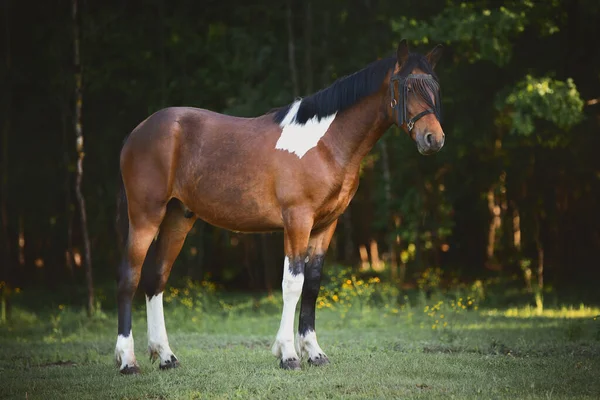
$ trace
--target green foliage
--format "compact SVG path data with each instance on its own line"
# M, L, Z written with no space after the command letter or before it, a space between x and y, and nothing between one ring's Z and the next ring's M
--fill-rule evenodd
M168 304L172 303L174 306L184 308L189 310L193 310L199 313L205 312L210 310L212 305L216 303L215 295L217 287L214 283L204 280L200 282L196 282L188 278L186 278L182 287L170 287L165 291L164 302Z
M429 325L433 331L435 331L440 341L451 343L457 340L459 336L460 325L464 324L466 313L472 310L477 311L479 307L474 298L468 296L464 300L461 296L458 299L440 300L424 307L423 312L427 317L427 320L421 323L421 329Z
M389 312L394 313L398 313L398 301L399 289L389 283L382 283L380 277L376 276L360 276L350 268L338 266L330 266L326 273L319 294L316 305L317 309L329 309L338 312L342 319L352 310L361 312L370 307L377 306L383 307Z
M439 268L427 268L422 272L417 280L417 284L419 289L424 291L439 290L441 282L442 276L442 270Z
M431 22L417 20L413 18L402 17L391 21L392 30L410 39L416 44L447 43L456 43L459 49L468 62L472 63L482 60L489 60L500 66L507 64L510 60L512 55L513 39L524 31L528 22L527 13L533 6L533 2L518 2L508 1L506 6L484 1L485 2L461 2L457 4L451 4L445 8L438 14L431 18Z
M406 284L414 286L424 270L440 268L447 277L484 281L497 275L484 268L490 217L486 195L493 187L503 222L496 235L494 256L505 291L487 293L486 301L501 304L522 296L523 280L510 278L522 258L536 262L535 213L541 215L541 240L548 264L546 285L555 288L590 285L599 278L595 264L600 213L594 200L600 197L597 105L584 106L584 100L598 98L600 53L587 43L597 35L600 5L597 1L465 1L443 0L412 2L354 0L325 2L291 2L294 49L300 96L314 92L382 57L392 54L400 38L409 38L412 51L425 52L441 42L445 53L435 69L441 81L446 146L433 157L422 157L406 134L395 127L384 135L386 155L377 145L361 166L361 184L345 220L339 223L330 260L340 262L342 250L347 264L357 264L357 247L375 239L388 268L392 250L406 269ZM170 7L163 1L151 1L143 8L112 2L90 2L82 7L83 126L86 143L84 184L96 282L114 285L114 272L120 256L114 237L115 194L121 144L127 133L154 111L165 106L192 106L240 116L256 116L293 100L286 8L266 3L204 2L183 0ZM22 287L64 285L62 304L76 304L82 297L83 271L64 267L70 231L74 248L80 252L81 242L73 198L72 69L72 30L68 6L44 2L33 8L13 1L7 11L7 48L0 69L4 81L0 113L2 122L2 199L6 198L7 237L0 238L1 264L8 256L11 282ZM238 235L197 223L174 267L174 274L201 282L207 277L232 289L266 290L280 285L282 250L280 234L265 242L258 236L233 244ZM253 303L232 301L220 304L208 294L191 298L180 294L171 300L186 312L218 310L223 316L256 308ZM522 246L518 249L511 243L513 210L522 215ZM385 291L390 271L383 272L370 299ZM108 311L114 307L114 294L102 300ZM24 241L24 265L19 265L21 233ZM351 297L358 309L368 295ZM594 287L577 295L595 297Z
M583 119L583 109L584 103L572 79L568 78L565 82L546 77L538 78L528 75L523 80L518 82L508 95L497 102L497 109L501 111L508 108L510 117L510 132L517 134L528 136L534 133L536 127L535 120L540 119L550 122L563 130L571 128Z

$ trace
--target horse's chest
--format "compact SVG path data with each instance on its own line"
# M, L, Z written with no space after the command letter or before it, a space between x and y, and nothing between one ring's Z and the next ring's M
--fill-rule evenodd
M316 225L327 225L335 220L346 210L356 191L358 186L358 176L354 175L349 176L335 189L318 210L317 215Z

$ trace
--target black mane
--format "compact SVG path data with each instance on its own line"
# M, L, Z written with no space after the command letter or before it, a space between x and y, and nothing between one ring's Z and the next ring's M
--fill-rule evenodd
M385 77L394 66L396 62L396 57L389 57L375 61L364 68L350 75L338 79L330 86L302 99L302 101L296 116L295 122L303 124L308 120L316 116L320 119L333 114L333 113L345 110L361 99L377 91L381 86ZM273 110L274 120L279 124L284 119L293 103Z
M374 62L364 68L350 75L338 79L330 86L302 99L301 103L296 116L295 122L301 124L316 116L320 119L344 110L348 108L363 98L372 94L380 88L386 75L393 69L396 63L396 56L391 56ZM402 76L408 75L415 67L419 67L425 74L430 74L437 80L436 75L425 57L416 53L411 53L400 72ZM281 123L289 111L292 104L272 110L275 122Z

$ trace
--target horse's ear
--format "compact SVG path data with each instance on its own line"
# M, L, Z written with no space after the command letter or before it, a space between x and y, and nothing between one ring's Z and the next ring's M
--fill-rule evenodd
M437 44L426 56L426 57L432 68L433 69L434 68L441 57L443 52L443 47L441 44Z
M406 61L408 59L409 53L408 43L407 43L406 39L402 39L399 44L397 50L397 61L399 66L403 65Z

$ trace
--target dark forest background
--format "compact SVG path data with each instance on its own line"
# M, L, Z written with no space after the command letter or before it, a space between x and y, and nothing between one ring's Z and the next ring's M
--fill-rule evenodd
M482 279L504 280L515 290L530 293L570 293L576 300L598 301L600 230L600 50L600 2L592 0L548 1L353 0L307 1L151 0L79 0L77 17L73 18L71 2L63 0L26 1L2 0L0 26L1 215L0 280L5 301L15 289L58 289L85 294L84 238L76 189L78 151L76 147L77 93L81 92L81 127L86 146L81 190L85 198L94 286L114 287L119 252L115 232L116 188L120 147L125 136L152 112L167 106L195 106L237 116L257 116L331 84L334 80L393 53L400 38L407 38L413 51L426 52L439 42L446 48L437 70L441 82L446 145L438 155L423 158L407 135L393 126L364 161L360 190L339 223L327 263L350 266L365 273L373 272L405 289L436 273L445 285ZM175 265L173 277L215 281L227 290L268 291L280 288L283 255L281 234L244 235L221 230L198 221ZM74 39L79 35L80 66L74 60ZM80 89L76 84L79 72L82 78Z

